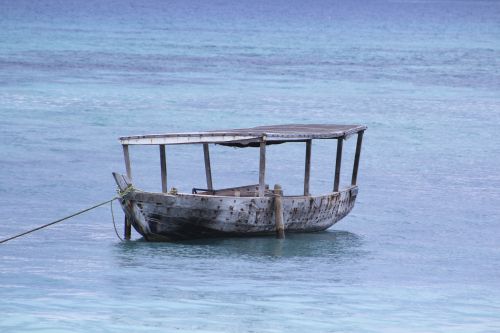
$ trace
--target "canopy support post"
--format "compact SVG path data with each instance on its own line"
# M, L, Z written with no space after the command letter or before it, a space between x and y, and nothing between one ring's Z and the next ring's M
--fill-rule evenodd
M129 153L128 145L124 144L125 145L122 145L123 150L124 158L126 169L126 173L129 180L130 181L132 181L131 167Z
M345 138L341 137L337 139L337 145L336 160L335 173L334 186L333 190L334 192L338 192L339 188L340 178L341 165L342 155L343 141L344 139Z
M283 206L282 199L283 193L281 185L277 184L274 187L274 209L275 217L276 237L279 239L284 239L285 237L283 215Z
M259 197L263 197L265 194L265 178L266 156L266 137L264 136L261 138L260 145L259 176Z
M165 145L159 145L160 155L161 176L161 180L162 192L165 193L167 192L167 166Z
M353 169L352 176L351 185L356 185L357 181L358 168L359 164L361 150L363 135L364 131L360 131L357 135L357 141Z
M309 190L310 178L311 155L311 152L312 140L310 139L306 141L306 149L305 164L304 185L304 196L309 196L310 194Z
M212 175L211 170L210 158L209 149L208 143L203 143L204 158L205 166L206 179L207 183L207 188L209 191L213 191Z

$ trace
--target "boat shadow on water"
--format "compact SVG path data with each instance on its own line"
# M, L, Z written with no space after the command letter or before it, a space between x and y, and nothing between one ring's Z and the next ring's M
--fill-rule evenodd
M143 258L155 259L165 257L204 259L215 258L229 258L227 257L255 260L265 258L270 259L295 258L306 257L327 258L342 261L347 259L351 260L364 255L362 237L347 231L334 230L313 233L287 234L285 239L278 239L268 236L200 239L169 242L147 242L142 238L131 241L117 243L115 248L118 254L131 265L134 258Z

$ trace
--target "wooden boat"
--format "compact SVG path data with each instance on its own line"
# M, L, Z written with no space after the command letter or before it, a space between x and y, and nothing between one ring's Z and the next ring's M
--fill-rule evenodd
M352 210L359 189L356 184L363 134L367 126L357 125L294 124L190 133L176 133L160 135L129 136L120 138L123 150L127 175L112 173L122 196L120 201L125 214L125 237L130 240L131 226L147 240L158 241L224 236L241 236L275 234L284 238L284 232L312 232L325 230L344 217ZM260 153L259 184L220 189L213 188L209 149L209 144L215 144L236 147L259 147ZM282 144L288 142L305 142L305 166L303 195L284 196L281 188L278 184L272 189L265 183L266 161L266 146L274 144ZM167 191L167 170L165 145L194 144L203 146L206 176L206 189L193 189L192 193L181 193L174 189ZM332 192L321 195L311 195L309 189L312 139L337 139L337 147L335 173ZM160 154L162 192L155 193L138 190L133 186L129 150L130 145L158 145ZM356 134L357 140L351 184L339 189L343 141Z

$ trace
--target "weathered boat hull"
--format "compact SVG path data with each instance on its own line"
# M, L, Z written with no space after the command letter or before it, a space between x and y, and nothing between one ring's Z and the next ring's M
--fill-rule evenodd
M172 240L227 236L244 236L270 234L276 233L274 201L274 196L258 197L242 197L196 194L180 194L154 193L132 190L122 197L121 204L127 219L137 231L147 240ZM325 230L344 217L351 211L354 205L357 193L357 186L352 186L342 191L320 196L282 196L283 214L283 221L285 232L312 232ZM123 191L124 184L119 185Z

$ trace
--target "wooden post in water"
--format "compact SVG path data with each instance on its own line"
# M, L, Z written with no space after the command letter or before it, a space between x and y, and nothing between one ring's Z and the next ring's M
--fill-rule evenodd
M282 188L279 184L275 184L274 189L274 209L275 217L276 233L276 237L280 239L284 239L285 237L283 217L283 206L282 199L283 193Z
M128 145L122 145L123 149L124 158L126 169L127 176L130 182L132 179L131 168Z
M263 197L265 194L265 178L266 156L266 138L267 137L263 136L260 142L260 148L259 179L259 197Z
M363 135L364 131L358 132L355 156L352 175L351 185L356 185L357 181L358 168L359 164L361 150Z
M162 192L165 193L167 192L167 169L166 154L165 145L159 145L160 153L161 176L161 180Z
M122 145L126 169L127 177L129 181L132 181L131 167L129 153L128 145ZM130 240L131 236L131 224L129 220L125 217L124 224L124 237L126 240Z
M310 139L306 141L306 149L305 164L304 185L304 196L309 196L310 194L309 190L310 178L310 173L311 157L311 153L312 139L311 141Z
M336 162L335 173L334 186L333 190L334 192L338 192L339 188L340 178L341 162L342 158L342 154L343 142L344 139L345 138L341 137L337 139L337 143Z
M210 159L209 148L208 143L204 143L203 146L204 155L205 167L207 185L207 189L210 191L214 190L213 189L212 177Z
M126 240L130 240L131 238L131 224L129 220L125 217L124 226L124 239Z

